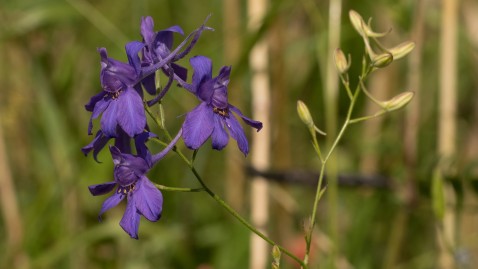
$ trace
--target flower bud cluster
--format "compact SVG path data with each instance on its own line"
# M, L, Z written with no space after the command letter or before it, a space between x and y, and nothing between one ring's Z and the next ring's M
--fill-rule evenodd
M355 11L351 10L349 13L349 17L352 24L356 31L362 36L365 46L366 51L371 61L371 65L376 68L382 68L388 65L394 61L399 59L405 56L412 51L415 46L415 42L407 41L402 43L396 46L391 48L387 48L382 45L377 39L385 36L392 31L390 29L387 31L382 33L376 32L372 29L370 19L367 24L363 19L360 14ZM371 45L371 41L375 42L380 51L376 52Z

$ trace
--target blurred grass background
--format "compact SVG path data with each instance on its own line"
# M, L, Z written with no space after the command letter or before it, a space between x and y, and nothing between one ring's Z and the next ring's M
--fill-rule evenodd
M318 171L319 163L312 149L307 131L296 115L295 106L297 99L305 100L319 126L325 126L323 94L325 60L332 51L327 51L328 1L271 1L264 23L257 32L247 32L246 2L238 0L218 1L137 1L33 0L1 1L0 6L0 182L1 207L0 236L0 268L248 268L249 232L203 193L164 193L163 218L157 224L141 220L139 241L131 240L118 226L123 210L122 205L108 212L100 224L96 219L104 197L91 197L86 186L112 180L112 164L107 150L100 154L101 165L83 156L80 149L93 138L86 133L89 115L83 106L100 88L98 47L106 47L111 57L126 61L123 45L129 40L140 40L139 28L141 16L152 15L157 30L178 24L188 33L200 25L208 14L213 14L207 24L217 31L204 33L190 56L201 54L213 58L215 74L222 65L233 65L230 98L250 116L248 57L251 48L259 38L266 38L270 45L271 113L272 168L276 171ZM433 172L438 162L438 136L441 11L441 1L382 0L343 1L341 48L352 55L351 79L353 86L359 73L363 43L348 21L348 9L357 10L364 18L373 17L373 25L378 31L394 30L383 42L392 45L408 39L417 42L419 51L372 76L367 85L378 97L385 100L405 90L415 91L418 96L405 110L350 128L337 151L339 174L385 176L393 188L379 189L366 185L339 188L337 211L340 268L437 268L439 253L436 229L438 222L433 214L430 188ZM455 268L475 268L478 263L478 78L478 2L471 0L459 1L457 64L456 150L445 173L446 185L451 186L456 199L445 206L455 213ZM306 184L276 183L271 181L269 235L287 248L300 253L303 246L302 224L310 213L315 189ZM245 215L249 212L248 198L248 180L243 168L248 160L234 154L214 151L207 146L199 152L197 167L211 187ZM149 175L150 180L169 186L192 187L198 185L186 165L171 153ZM165 99L166 123L171 131L180 129L183 115L198 102L181 89L172 89ZM327 230L327 198L319 204L319 219L312 265L325 265L331 245ZM339 121L344 118L348 105L346 93L341 88L339 102ZM362 98L357 110L359 116L376 109ZM284 259L281 268L296 268L294 262ZM227 150L238 151L232 141ZM416 130L406 139L412 127ZM411 84L420 87L408 89Z

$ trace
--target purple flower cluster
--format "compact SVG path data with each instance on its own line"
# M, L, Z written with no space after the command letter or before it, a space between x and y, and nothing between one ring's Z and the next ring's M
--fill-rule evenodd
M175 33L183 35L183 30L178 26L173 26L155 33L153 18L143 17L140 28L142 40L129 42L124 48L129 62L125 63L109 57L105 48L98 48L101 61L100 79L102 91L92 97L85 106L86 110L92 113L88 126L88 134L93 135L93 120L100 118L100 127L91 143L81 149L86 156L92 151L95 161L99 152L107 145L110 140L114 140L114 144L109 147L114 163L114 181L90 186L89 191L95 196L109 193L115 189L113 194L104 202L99 215L117 205L126 198L127 204L120 226L133 238L138 238L139 223L141 215L153 222L161 219L163 199L160 191L146 176L147 172L170 151L181 137L187 147L194 150L198 149L211 137L212 147L217 150L221 150L228 144L229 135L236 140L239 148L246 156L249 151L248 141L236 116L240 117L247 124L259 131L262 127L262 123L245 117L239 109L228 103L227 88L231 67L223 66L216 77L212 77L212 61L204 56L196 56L188 59L193 69L192 82L188 83L187 69L175 62L187 56L198 40L204 30L213 30L204 24L187 36L182 43L173 49L173 37ZM200 102L198 106L187 113L181 129L167 147L157 154L152 154L146 146L147 139L157 136L149 131L146 118L145 105L151 106L159 102L174 83L197 96ZM156 73L159 69L169 79L159 92L156 88ZM149 96L153 96L151 100L146 100L143 90L147 92ZM132 143L135 149L133 154Z

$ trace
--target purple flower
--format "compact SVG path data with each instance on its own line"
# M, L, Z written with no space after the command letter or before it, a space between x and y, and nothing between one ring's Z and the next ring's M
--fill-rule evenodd
M142 50L141 66L150 66L167 57L171 52L173 41L173 34L178 33L184 35L183 30L178 26L173 26L162 31L154 32L154 20L149 16L142 18L141 25L141 34L143 38L144 46ZM171 60L171 64L164 65L162 68L163 72L167 75L171 75L183 81L187 79L187 69L172 62L179 60L178 56L176 56ZM154 74L152 74L143 79L142 83L149 94L153 95L156 93L155 80Z
M115 165L114 170L114 181L101 184L93 185L89 186L90 193L95 196L109 193L116 187L115 192L108 198L103 203L99 216L100 220L103 213L119 204L125 197L127 200L127 206L120 225L132 238L138 239L138 233L139 223L141 215L150 221L155 222L160 219L162 211L163 198L161 193L146 176L147 172L174 147L182 133L182 129L167 147L157 154L151 155L145 144L146 140L156 135L146 132L137 136L135 140L138 155L134 155L123 153L116 147L112 146L110 149L113 159Z
M102 184L89 186L90 192L94 195L102 195L107 193L117 187L113 195L106 199L99 214L100 216L109 209L116 206L125 198L127 198L127 206L120 225L131 237L137 239L140 217L142 215L150 221L154 222L160 219L162 211L163 198L161 193L145 175L151 167L146 160L140 157L122 153L115 147L110 147L111 152L115 166L114 171L114 181Z
M101 57L101 69L100 78L103 91L92 97L90 101L85 107L87 110L92 112L88 129L88 133L91 134L92 126L92 120L102 114L101 121L101 130L104 136L109 137L117 137L117 127L119 126L129 137L133 137L138 134L144 131L146 124L146 120L142 97L142 93L141 88L137 82L141 72L139 65L138 51L143 47L136 42L131 42L126 47L129 63L127 64L108 57L106 49L102 48L98 49Z
M240 150L247 156L249 150L248 141L240 124L233 113L237 114L247 124L259 131L262 127L262 123L251 119L244 116L239 109L228 103L227 90L231 68L225 66L221 68L217 77L212 78L212 63L209 58L202 56L197 56L190 59L190 63L194 70L191 87L196 96L203 102L187 114L183 126L183 139L187 147L191 149L198 149L210 136L212 141L212 148L220 150L228 144L229 134L235 139Z

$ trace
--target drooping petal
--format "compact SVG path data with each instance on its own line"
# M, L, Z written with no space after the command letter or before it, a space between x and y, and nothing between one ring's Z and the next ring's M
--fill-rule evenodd
M171 64L171 65L173 69L175 74L181 79L184 81L188 80L187 79L187 68L184 67L174 63Z
M230 114L230 116L225 118L227 127L228 127L230 135L237 141L237 144L240 150L247 156L248 152L249 152L248 141L245 135L244 131L242 127L233 114Z
M116 137L116 131L118 112L118 99L113 99L109 102L108 106L103 113L100 121L101 129L103 132L105 136L112 137Z
M92 124L93 119L96 119L99 115L105 111L109 104L111 100L112 99L108 99L102 98L102 99L97 101L91 115L88 126L88 134L90 135L92 134L93 122Z
M154 73L150 75L144 78L143 77L142 83L146 91L151 95L155 95L156 93L155 75Z
M144 43L137 41L134 41L127 43L125 47L128 60L129 64L134 67L137 76L141 73L141 66L140 59L138 55L139 51L144 47Z
M101 92L93 96L85 106L85 109L90 112L92 112L95 107L97 102L101 100L107 93L108 92L102 91Z
M157 135L151 132L143 132L135 137L135 143L136 151L139 157L143 158L148 164L151 168L152 166L152 158L151 154L146 146L146 141L150 138L157 137Z
M187 114L185 120L183 124L183 139L186 146L191 149L198 149L208 138L211 134L214 128L214 122L213 115L214 113L211 108L206 103L202 103Z
M106 183L105 183L93 185L88 186L90 193L94 196L103 195L109 193L115 187L117 183L115 182L108 182Z
M211 139L212 143L212 147L217 150L221 150L222 149L228 144L229 136L224 128L224 123L222 117L218 115L214 115L214 129L212 133Z
M93 156L95 161L99 162L97 158L98 153L102 150L109 140L110 138L103 135L103 131L99 130L96 135L93 141L89 144L81 149L85 156L92 150L93 150Z
M138 181L136 189L131 196L135 204L138 211L147 219L154 222L160 219L162 211L163 198L162 194L149 180L149 179L144 176Z
M146 118L143 103L141 98L137 92L133 88L129 88L120 94L117 100L118 106L117 113L117 122L122 128L130 137L134 137L134 135L142 133L145 127L146 123Z
M124 130L119 126L117 124L117 128L116 130L117 136L116 136L114 145L118 148L121 153L131 154L132 153L131 148L131 139L128 134L126 134Z
M263 126L262 122L253 120L243 115L241 111L237 108L234 106L229 104L229 109L241 117L244 122L250 126L256 129L259 131L261 130Z
M132 238L137 239L138 239L138 232L140 219L140 215L138 212L134 203L131 199L131 196L129 196L125 212L120 222L120 225L126 233L128 233Z
M197 92L199 87L203 81L211 80L212 76L212 61L208 58L204 56L195 56L190 59L190 63L193 68L194 71L192 79L192 84L194 88L194 92L199 95L203 95L208 98L202 100L208 100L210 95L212 94L212 88L211 90L210 88L211 92L203 92L201 93Z
M114 207L120 203L123 200L125 196L116 192L114 194L105 200L103 204L100 212L98 218L99 216L99 220L101 220L101 216L108 210Z

